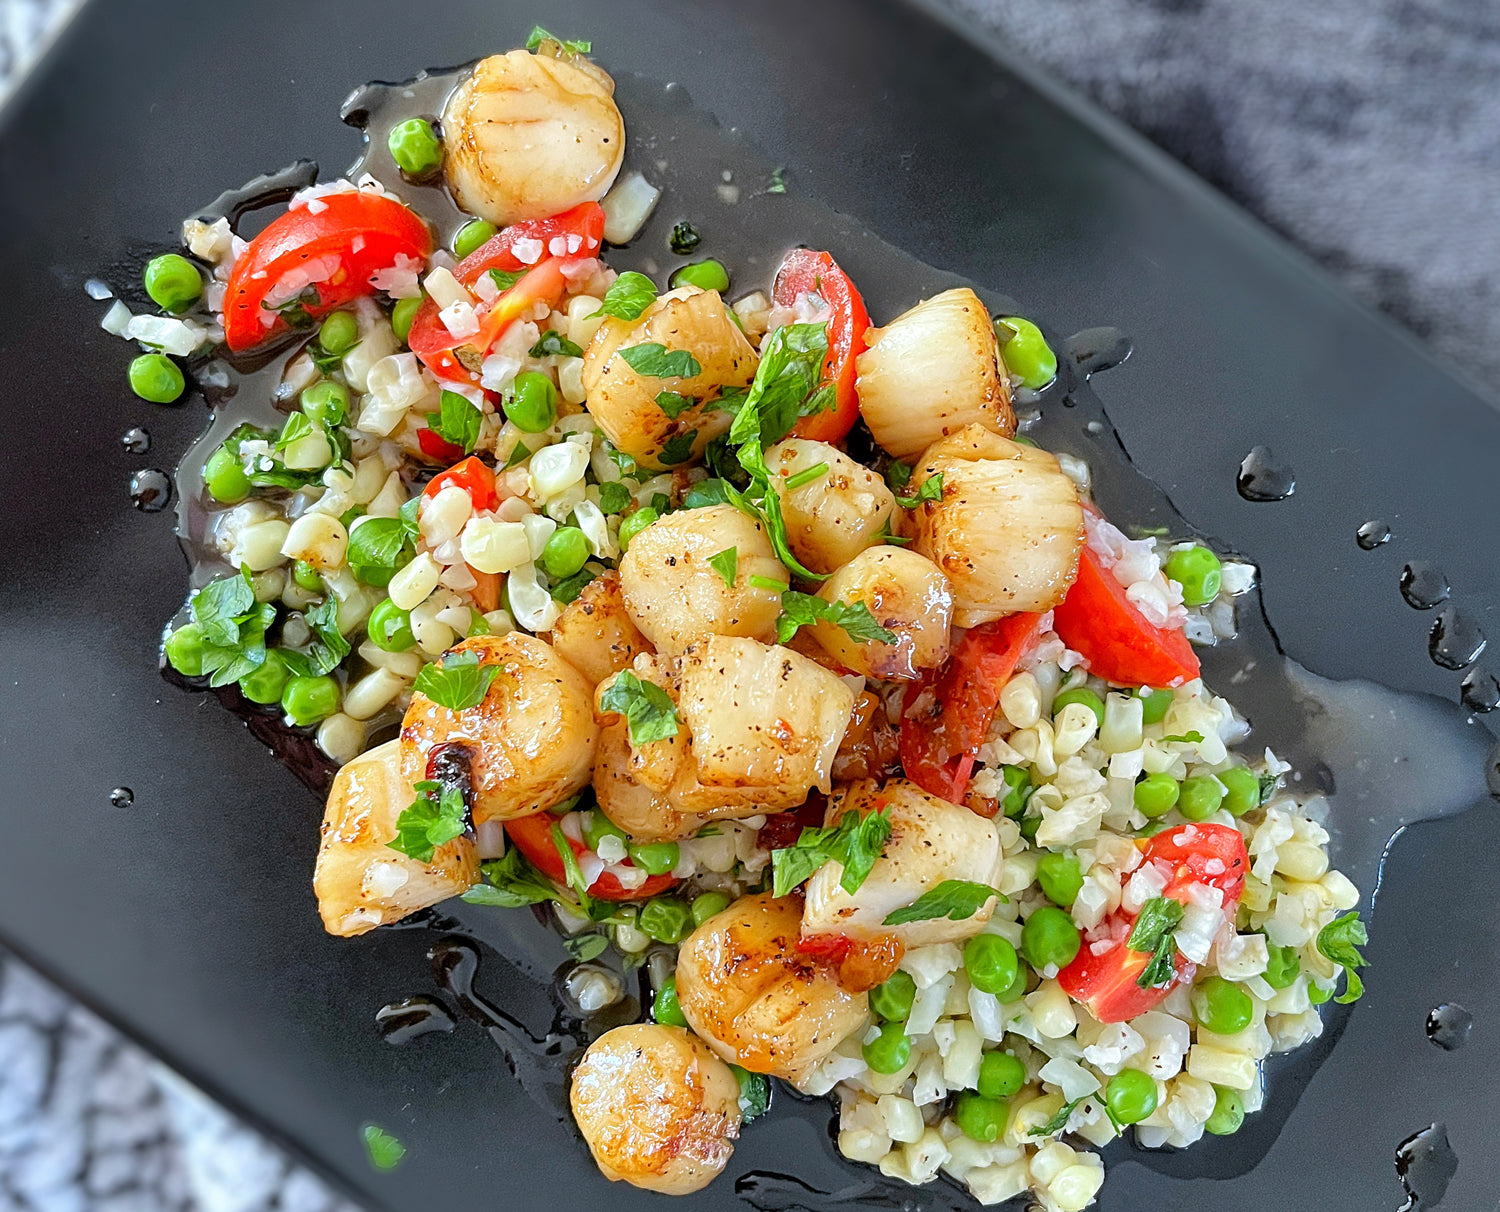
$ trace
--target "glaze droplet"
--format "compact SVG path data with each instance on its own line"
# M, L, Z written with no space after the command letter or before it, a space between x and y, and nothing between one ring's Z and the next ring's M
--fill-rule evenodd
M159 512L166 507L172 497L172 482L165 472L157 469L144 469L132 474L129 484L129 495L135 508L144 512Z
M419 1036L434 1032L451 1033L455 1028L455 1019L442 1004L430 997L420 995L405 998L381 1007L376 1013L375 1019L385 1042L394 1045L402 1045Z
M1365 522L1356 531L1356 541L1363 550L1372 550L1391 540L1392 534L1390 526L1383 520L1376 519Z
M1284 500L1294 494L1296 485L1294 473L1290 465L1277 459L1268 447L1257 444L1241 463L1237 481L1237 490L1242 497L1252 502L1268 502Z
M133 805L133 792L129 787L120 786L110 792L109 799L112 806L119 808L127 808Z
M1432 660L1442 667L1456 671L1465 669L1477 660L1487 646L1487 639L1478 625L1468 614L1453 606L1448 606L1440 612L1431 629L1429 637L1429 652Z
M1447 600L1450 595L1450 585L1444 574L1434 565L1425 561L1411 561L1403 567L1399 580L1400 590L1405 601L1414 608L1422 610L1431 609Z
M144 454L150 449L150 437L148 431L138 426L125 431L121 439L122 446L126 453L133 454Z
M1119 366L1127 360L1133 351L1133 340L1117 328L1105 326L1083 330L1068 338L1064 344L1067 353L1081 374L1087 376Z
M1467 1044L1474 1022L1472 1013L1457 1003L1443 1003L1431 1010L1426 1021L1426 1032L1429 1039L1436 1045L1446 1051L1455 1051Z
M1436 1122L1401 1142L1396 1151L1395 1162L1397 1174L1406 1192L1406 1200L1397 1212L1416 1212L1436 1206L1442 1198L1458 1167L1458 1160L1447 1137L1445 1125Z
M1500 682L1495 675L1485 669L1474 669L1467 674L1461 684L1461 702L1470 711L1481 714L1490 712L1500 706Z

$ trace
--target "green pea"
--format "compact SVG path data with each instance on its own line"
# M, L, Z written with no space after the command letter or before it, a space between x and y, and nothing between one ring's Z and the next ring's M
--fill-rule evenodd
M359 339L359 328L357 318L350 311L338 310L326 316L320 325L318 343L323 351L331 355L342 355L355 346Z
M1222 563L1214 553L1200 544L1171 552L1164 566L1165 575L1182 586L1184 604L1191 606L1202 605L1213 600L1219 593L1222 581Z
M137 396L148 401L158 403L171 403L181 396L185 388L185 380L181 370L170 358L160 354L144 354L134 359L130 364L128 374L130 386Z
M1037 880L1044 894L1055 904L1065 908L1070 908L1082 887L1083 875L1079 861L1073 854L1047 852L1038 861Z
M681 266L670 276L669 285L674 288L684 285L692 285L704 290L715 290L722 293L728 289L730 279L727 271L721 262L713 259L707 259Z
M1148 819L1163 816L1177 804L1181 791L1178 781L1165 772L1149 774L1134 786L1134 804Z
M1211 976L1193 987L1191 1001L1195 1017L1200 1025L1214 1034L1231 1035L1243 1030L1252 1022L1254 1011L1253 1002L1248 992L1241 986L1218 976Z
M628 549L628 545L639 532L659 519L658 511L648 506L640 508L626 517L621 523L618 536L619 545L622 552Z
M441 165L443 160L442 145L431 123L421 118L410 118L394 126L388 136L388 149L398 168L409 177L419 179L434 173Z
M532 433L545 432L557 419L557 387L547 375L534 371L524 371L515 377L513 398L505 404L505 415L522 431Z
M1001 776L1008 790L1000 802L1000 806L1005 816L1015 818L1021 815L1030 797L1032 786L1028 773L1024 768L1017 766L1001 766Z
M1143 703L1142 713L1143 725L1159 723L1163 718L1175 695L1171 690L1141 688L1137 695Z
M300 399L301 408L310 420L326 427L336 427L345 423L349 416L350 396L348 389L336 381L324 379L303 390Z
M166 638L163 648L165 658L172 667L184 676L193 677L201 676L203 672L203 633L199 624L191 622L176 629Z
M700 894L691 902L691 914L695 927L700 926L706 921L722 912L732 903L728 895L722 892L713 891Z
M1225 788L1225 792L1222 806L1235 817L1241 817L1260 804L1260 783L1258 777L1246 766L1236 766L1218 774L1218 778Z
M911 1040L906 1036L900 1023L888 1021L882 1024L877 1038L863 1045L862 1052L865 1062L873 1071L883 1074L892 1074L901 1070L909 1062L911 1050Z
M296 726L308 726L318 722L335 712L339 704L340 688L336 680L328 676L312 676L300 675L288 678L281 696L281 706L288 720Z
M1183 816L1191 821L1205 821L1218 809L1224 797L1224 791L1218 780L1212 776L1194 776L1183 780L1178 807Z
M589 849L597 852L600 842L607 837L614 837L628 843L628 835L613 822L602 810L596 808L583 815L582 835Z
M497 234L497 230L492 224L480 219L474 219L467 223L455 234L452 247L455 256L461 259L467 257Z
M1007 940L997 935L979 934L968 940L964 948L963 956L965 969L973 986L982 992L996 994L1009 989L1015 980L1019 965L1016 950Z
M660 1024L687 1028L688 1023L681 1009L674 976L667 978L656 992L653 1003L652 1014L655 1021Z
M233 504L245 500L253 487L233 451L226 445L218 448L205 463L202 473L205 487L214 500L227 504Z
M984 1054L976 1084L977 1092L986 1098L999 1099L1010 1097L1016 1093L1025 1085L1027 1076L1024 1064L1012 1054L998 1051L989 1051Z
M1009 1114L1009 1104L1001 1100L986 1097L976 1091L964 1091L958 1095L954 1105L954 1119L961 1131L972 1140L985 1143L996 1141L1004 1130Z
M266 650L264 661L258 668L239 679L238 685L244 697L255 703L265 705L279 702L290 673L282 654L274 649Z
M1019 830L1022 836L1028 840L1034 840L1043 818L1039 815L1021 817L1019 821Z
M311 593L320 593L323 589L322 574L316 566L304 560L299 560L294 563L292 573L294 582L303 589Z
M680 942L688 933L691 915L689 906L677 898L665 897L655 897L640 909L638 927L656 941L674 945Z
M1025 965L1018 964L1015 981L1006 989L996 992L994 995L999 1002L1003 1004L1013 1002L1021 997L1027 992L1028 976L1028 971Z
M1050 965L1061 969L1073 960L1081 946L1081 934L1066 910L1045 906L1034 911L1023 926L1021 951L1031 966L1039 972Z
M200 272L194 264L178 254L165 254L152 259L144 268L143 281L147 293L158 306L169 312L180 313L191 307L201 296L203 284Z
M1159 1099L1155 1080L1144 1072L1134 1069L1123 1069L1108 1080L1105 1089L1105 1105L1116 1124L1123 1125L1138 1123L1146 1119L1156 1111Z
M545 544L541 557L542 566L550 577L560 580L574 575L582 570L590 554L586 537L581 529L569 525L555 530Z
M1300 974L1300 959L1297 947L1279 946L1272 944L1268 946L1268 963L1264 976L1268 984L1275 989L1284 989L1292 985Z
M680 860L680 849L676 842L636 844L628 845L628 852L631 863L635 866L641 868L651 875L661 875L670 872Z
M885 981L868 992L871 1011L881 1019L887 1021L904 1022L911 1012L916 990L914 978L908 973L898 969Z
M1085 686L1079 686L1060 692L1054 699L1052 711L1055 718L1065 707L1074 703L1081 703L1089 708L1096 717L1098 724L1102 727L1105 717L1105 704L1097 693Z
M374 607L366 623L367 634L376 647L388 652L404 652L412 648L415 643L411 622L410 612L399 607L386 597Z
M426 296L419 295L398 299L393 306L390 319L394 331L399 340L404 343L408 340L410 329L416 314Z
M1208 1133L1220 1136L1233 1135L1242 1125L1245 1114L1242 1097L1238 1091L1227 1087L1215 1086L1215 1102L1214 1109L1204 1126Z
M1018 377L1024 386L1035 389L1044 386L1056 377L1058 360L1035 323L1018 316L1006 316L997 320L996 331L1001 343L1001 352L1004 371Z

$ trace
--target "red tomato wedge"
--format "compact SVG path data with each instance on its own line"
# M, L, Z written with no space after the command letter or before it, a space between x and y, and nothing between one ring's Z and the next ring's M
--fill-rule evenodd
M1057 975L1060 986L1075 1000L1085 1004L1099 1022L1122 1022L1157 1007L1180 982L1191 979L1196 967L1179 952L1175 958L1176 977L1164 985L1142 988L1135 982L1150 961L1150 953L1133 951L1122 941L1097 956L1086 943L1072 962ZM1163 830L1143 845L1143 862L1169 862L1173 869L1162 895L1186 903L1190 885L1198 884L1216 887L1223 893L1225 909L1232 915L1243 891L1249 860L1242 835L1235 828L1214 824L1190 824ZM1122 912L1115 919L1128 926L1135 918Z
M549 218L523 221L506 227L462 260L454 271L455 277L466 286L472 285L481 274L493 268L512 272L525 269L537 263L541 257L582 258L596 256L602 246L605 215L598 202L586 202ZM542 247L527 259L517 255L516 246L520 241L538 241ZM560 238L563 242L555 247L552 242ZM576 247L568 238L578 237Z
M464 489L470 495L474 511L483 512L494 509L499 503L494 472L476 456L471 456L434 477L424 489L424 497L431 498L445 487L454 486Z
M462 447L448 442L431 429L423 428L417 431L418 443L423 454L439 462L452 463L462 458L464 453Z
M905 703L909 709L929 687L934 695L934 712L902 717L898 749L906 776L931 794L962 804L977 753L986 738L1003 687L1034 638L1041 615L1020 613L966 631L936 679L913 684L907 691Z
M223 319L226 345L234 352L248 350L287 330L286 322L264 303L292 274L315 271L317 302L303 305L309 317L319 317L354 299L375 293L368 279L379 270L394 265L398 254L424 262L433 249L432 237L424 222L404 205L384 196L362 190L324 195L318 201L322 208L315 214L310 206L297 207L278 217L250 242L236 261L227 282ZM301 293L292 289L286 303Z
M1090 671L1111 683L1134 686L1173 687L1198 676L1201 663L1181 630L1153 626L1127 598L1125 589L1090 547L1084 546L1077 576L1064 601L1054 609L1054 630L1067 646L1088 659Z
M415 314L407 339L408 346L438 378L478 383L479 377L463 366L454 351L463 346L471 346L482 358L512 322L529 312L535 303L544 301L550 306L557 306L566 291L567 283L563 270L567 262L559 258L548 258L529 270L489 306L479 318L480 330L469 337L455 338L440 318L437 303L429 298L424 300Z
M504 826L507 836L528 861L549 879L566 886L566 872L562 856L558 852L551 835L551 827L556 819L544 811L527 817L506 821ZM603 900L622 901L649 898L675 885L678 881L669 874L649 876L640 888L626 889L612 873L602 872L588 888L589 895ZM588 853L587 846L568 837L568 842L576 857Z
M855 357L864 349L864 334L870 325L869 316L859 291L828 252L801 248L788 252L772 285L775 304L791 307L800 294L818 294L831 308L827 329L829 348L823 377L835 387L835 409L802 418L792 430L793 436L835 444L846 436L858 418Z

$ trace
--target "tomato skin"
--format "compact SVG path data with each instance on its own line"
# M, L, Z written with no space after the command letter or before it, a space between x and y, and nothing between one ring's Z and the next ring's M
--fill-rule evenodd
M525 239L538 240L543 244L543 257L583 258L596 256L602 246L605 217L599 202L586 202L554 216L519 222L503 229L462 260L454 270L454 275L464 286L471 286L483 273L492 268L513 272L526 269L537 261L525 262L514 251L518 241ZM553 237L580 236L582 243L576 251L553 253L548 246Z
M375 293L367 279L378 270L394 264L397 254L425 261L433 247L431 234L423 221L401 203L366 190L324 195L317 215L308 206L286 211L254 238L236 260L227 282L223 319L226 346L233 352L248 350L286 331L286 324L278 317L270 328L262 323L262 301L287 273L303 261L336 254L343 262L337 279L316 284L320 301L306 310L316 318L356 298Z
M1192 980L1196 966L1179 952L1175 957L1176 977L1166 984L1143 989L1135 982L1152 957L1146 952L1131 951L1123 940L1097 956L1086 943L1072 962L1058 974L1059 984L1070 997L1086 1005L1099 1022L1123 1022L1158 1006L1179 983ZM1165 829L1144 843L1142 862L1169 862L1174 868L1162 895L1186 903L1190 886L1197 884L1217 887L1223 893L1225 910L1232 916L1243 891L1249 859L1241 833L1232 827L1215 824L1197 824ZM1133 915L1119 913L1117 920L1127 926L1134 921ZM1211 873L1206 868L1215 861L1223 869Z
M864 335L870 325L868 312L857 288L828 252L799 248L788 253L778 271L773 286L773 301L779 305L791 307L800 293L817 293L828 303L831 313L827 328L829 351L825 364L824 378L835 387L835 409L800 419L792 431L793 436L835 444L847 435L859 417L855 359L864 347Z
M1126 591L1091 548L1084 546L1076 579L1064 600L1054 610L1053 628L1066 645L1088 659L1090 672L1112 683L1135 686L1174 687L1200 675L1199 659L1181 630L1152 625L1126 597Z
M417 431L418 443L423 454L432 459L450 464L462 458L464 453L462 447L448 442L431 429L423 428Z
M494 509L499 503L494 472L476 456L470 456L432 479L424 490L423 497L430 498L449 485L464 489L470 495L474 512L484 512Z
M481 317L479 333L462 339L454 338L440 318L437 303L430 298L424 299L414 316L407 340L408 347L439 379L477 383L479 378L464 367L451 351L460 346L468 345L483 353L487 352L510 324L542 300L555 307L566 293L567 281L563 271L569 262L561 258L547 258L532 268L494 301Z
M555 820L548 812L542 812L529 816L504 822L505 833L524 857L546 877L563 886L567 884L565 867L551 837L551 827ZM625 889L611 872L602 872L589 887L588 894L599 899L611 901L625 901L649 898L675 885L678 881L669 874L649 876L641 888ZM584 843L566 838L575 855L581 855L588 852Z
M899 737L900 756L906 776L929 793L962 804L978 748L984 743L1003 686L1034 639L1042 615L1019 613L969 630L954 649L947 664L933 680L913 684L906 692L905 705L909 708L929 686L936 700L937 717L903 715Z

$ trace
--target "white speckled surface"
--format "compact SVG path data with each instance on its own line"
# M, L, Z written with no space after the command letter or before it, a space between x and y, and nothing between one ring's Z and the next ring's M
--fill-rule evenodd
M1004 37L1128 121L1314 256L1359 295L1425 337L1435 349L1479 378L1500 376L1500 90L1500 7L1487 0L1144 0L947 0L957 12ZM281 1154L15 961L0 954L0 1212L358 1212ZM74 0L0 0L0 99L74 7Z

